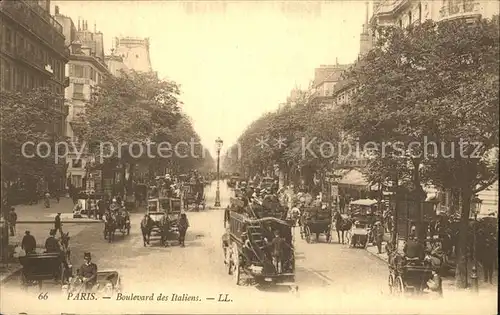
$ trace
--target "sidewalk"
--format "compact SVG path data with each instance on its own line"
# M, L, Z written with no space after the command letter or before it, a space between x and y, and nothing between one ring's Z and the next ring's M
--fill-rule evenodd
M486 283L482 282L482 277L483 277L481 268L479 267L478 273L479 281L479 290L489 293L497 295L497 285L494 283L493 285ZM388 264L388 256L384 249L387 242L383 242L382 249L382 253L378 255L378 250L376 246L367 246L366 250L372 255L378 258ZM447 278L442 278L443 282L443 288L444 292L449 291L455 291L460 290L455 287L455 277L445 277ZM497 279L496 273L495 271L493 278Z
M14 206L16 212L18 217L18 221L27 221L44 220L48 220L53 219L58 212L61 212L62 219L70 217L72 218L73 204L72 200L63 196L58 204L55 199L51 199L50 208L45 208L44 205L43 200L37 204L31 205L18 205Z

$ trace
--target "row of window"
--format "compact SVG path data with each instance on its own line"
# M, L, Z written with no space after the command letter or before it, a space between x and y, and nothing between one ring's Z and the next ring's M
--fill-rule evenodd
M413 18L412 11L410 10L405 18L405 23L401 17L398 22L399 27L405 27L410 25L415 22L415 21ZM416 21L422 21L422 6L420 3L418 6L417 13L417 17Z
M4 25L0 31L0 43L2 50L16 58L22 59L35 66L41 71L45 71L46 66L49 64L55 78L60 82L64 82L64 70L65 62L53 57L55 56L41 44L32 40L23 33L10 28L6 25Z
M49 81L46 77L28 68L24 68L19 66L15 66L4 58L0 58L1 84L2 89L14 91L24 91L42 87L50 87L54 93L61 95L63 94L63 88L62 86Z
M14 18L17 23L25 27L42 39L51 47L64 51L64 37L62 33L62 26L53 19L48 12L47 12L40 7L35 5L31 5L26 1L3 1L5 3L1 9Z
M102 81L102 77L103 77L95 68L89 65L88 65L69 64L69 76L71 77L82 78L93 80L96 84L98 84Z

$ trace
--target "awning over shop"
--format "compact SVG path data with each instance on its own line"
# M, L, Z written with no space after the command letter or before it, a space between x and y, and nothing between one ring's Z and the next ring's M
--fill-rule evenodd
M364 177L364 175L359 171L355 170L351 170L347 173L346 173L338 183L339 188L340 187L345 187L362 188L367 189L369 188L369 184Z

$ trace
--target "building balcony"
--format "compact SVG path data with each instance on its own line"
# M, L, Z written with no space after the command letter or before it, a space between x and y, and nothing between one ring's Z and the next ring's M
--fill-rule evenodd
M40 58L37 58L35 54L32 52L20 50L16 50L12 55L17 58L28 66L34 68L42 73L48 77L52 77L52 73L46 71L45 66L43 62Z
M396 14L396 13L404 8L411 3L411 0L388 0L381 2L374 10L373 16L377 16L386 15L391 15Z
M1 12L13 19L14 21L23 26L39 38L46 42L47 45L60 52L61 54L66 55L64 41L63 28L52 16L35 1L15 0L17 1L2 1Z
M449 4L442 7L440 11L440 21L450 20L460 18L466 18L479 17L482 15L481 4L482 3L478 2L464 0L462 3L457 4L453 4L449 3Z

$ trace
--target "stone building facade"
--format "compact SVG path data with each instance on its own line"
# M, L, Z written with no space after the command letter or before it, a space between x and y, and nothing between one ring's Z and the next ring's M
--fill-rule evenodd
M65 88L69 85L69 80L65 74L65 67L69 57L69 50L65 44L65 39L62 26L50 13L50 0L40 1L31 1L20 0L16 1L0 1L0 53L1 89L4 90L21 92L41 87L48 87L54 92L62 96ZM63 101L54 103L52 110L57 116L57 122L47 128L57 137L63 137L65 133L65 121L68 111ZM62 160L57 163L57 173L50 179L51 183L46 183L45 189L50 188L64 190L65 170L65 164Z
M103 34L97 31L94 24L94 31L89 30L87 21L78 21L78 26L76 27L70 17L62 15L56 6L56 13L55 17L63 27L63 30L66 36L66 40L71 52L66 69L69 79L69 85L65 91L65 96L68 106L68 114L66 128L66 135L76 150L67 155L66 160L68 167L68 178L73 186L80 189L91 189L95 188L95 182L89 181L90 175L90 162L92 158L88 153L85 147L82 148L81 133L83 125L83 116L86 104L90 99L94 88L104 80L110 73L105 63L104 57ZM84 153L80 156L78 152Z

